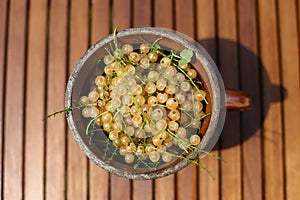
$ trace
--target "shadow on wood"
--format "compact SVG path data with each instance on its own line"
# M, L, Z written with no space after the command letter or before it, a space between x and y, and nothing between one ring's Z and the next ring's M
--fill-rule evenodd
M227 127L222 133L220 142L215 147L216 150L219 145L219 149L229 148L241 144L252 136L261 129L264 119L268 112L269 106L274 102L284 101L288 94L286 89L280 85L275 85L270 82L268 75L259 57L249 49L244 46L243 45L231 40L219 38L211 38L198 41L208 52L216 55L217 56L212 56L218 67L222 65L220 71L224 81L225 87L237 87L235 89L243 90L251 94L254 100L252 110L238 113L237 111L228 111L225 124ZM268 88L272 95L268 95L270 99L265 99L263 88ZM230 80L230 73L237 73L238 77L236 81ZM229 129L231 127L239 127L237 128ZM217 52L213 52L215 48ZM237 63L237 67L233 66Z

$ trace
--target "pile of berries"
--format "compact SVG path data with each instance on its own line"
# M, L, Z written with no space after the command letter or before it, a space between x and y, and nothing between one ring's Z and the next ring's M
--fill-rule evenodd
M126 163L133 163L136 159L136 157L156 163L162 160L164 162L170 162L176 157L175 153L167 150L173 146L186 152L190 146L196 146L200 144L201 138L198 131L201 125L201 119L206 115L203 111L205 106L205 101L206 93L201 86L196 80L199 80L197 72L189 63L182 62L180 59L174 60L171 52L165 52L154 49L148 44L142 43L136 50L131 44L126 44L112 53L105 56L103 62L105 65L103 74L99 75L93 79L93 85L87 95L80 98L80 104L85 105L82 110L82 116L86 118L91 118L97 126L100 126L114 146L119 147L119 154L123 156ZM197 131L188 131L192 129ZM198 87L194 87L196 83Z

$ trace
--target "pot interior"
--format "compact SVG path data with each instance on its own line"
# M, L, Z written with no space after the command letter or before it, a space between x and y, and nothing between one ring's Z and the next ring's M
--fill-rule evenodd
M119 147L117 147L109 140L108 135L101 127L91 123L91 118L86 118L82 116L82 108L78 109L74 109L67 117L73 134L76 140L87 155L100 166L105 169L118 175L125 176L130 178L141 179L138 175L150 174L154 174L158 177L173 173L186 166L189 162L178 157L167 163L163 162L154 163L150 162L146 159L137 158L134 163L126 163L123 156L119 154ZM83 96L87 96L88 92L93 90L95 77L103 75L105 66L104 57L114 49L114 36L112 35L92 46L82 58L76 66L71 76L68 87L70 90L70 99L66 94L66 102L72 107L78 106L79 99ZM135 50L139 49L139 45L146 42L152 44L156 42L159 37L160 39L157 43L163 52L174 52L178 54L186 48L185 42L189 43L192 41L178 41L171 36L169 31L151 31L151 33L141 31L137 32L123 31L117 38L118 45L131 44ZM204 113L211 113L201 121L201 128L186 128L189 132L193 131L200 136L202 140L205 139L206 134L210 127L210 124L214 109L214 86L212 86L211 73L207 73L207 70L201 61L194 55L191 60L191 65L198 73L197 77L201 82L202 89L206 92L206 97L207 103L204 104L203 109ZM188 156L191 150L182 149L175 147L171 151L177 151L179 156ZM192 154L191 159L197 156ZM91 132L87 131L87 126L89 130L94 130ZM160 173L165 175L159 175Z

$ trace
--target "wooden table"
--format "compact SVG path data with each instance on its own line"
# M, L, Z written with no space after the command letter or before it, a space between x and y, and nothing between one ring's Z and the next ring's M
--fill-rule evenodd
M300 137L298 126L300 121L299 56L300 2L292 0L152 0L24 0L0 0L0 155L1 199L9 200L22 199L30 200L49 199L91 200L100 199L126 200L197 199L222 199L226 200L243 199L255 200L264 199L272 200L291 199L300 199ZM219 155L226 161L222 162L206 157L200 161L212 171L217 179L213 180L205 172L193 164L174 175L152 181L133 181L111 175L90 162L77 145L67 127L65 118L62 114L43 123L43 117L49 113L63 108L66 81L74 65L91 44L111 33L117 23L121 29L132 27L157 26L178 30L198 40L212 56L218 65L224 79L226 87L237 88L250 92L254 97L254 109L243 113L235 112L228 112L227 119L220 141L213 152Z

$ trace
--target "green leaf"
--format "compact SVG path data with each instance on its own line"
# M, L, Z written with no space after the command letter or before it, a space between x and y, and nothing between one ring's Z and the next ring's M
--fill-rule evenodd
M182 64L186 64L190 62L192 57L193 57L193 51L189 49L183 49L185 50L181 51L180 56L182 60Z

